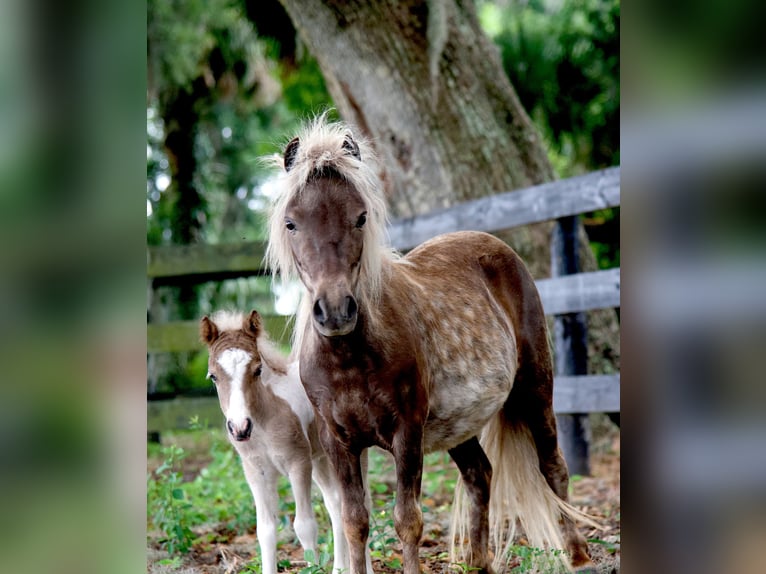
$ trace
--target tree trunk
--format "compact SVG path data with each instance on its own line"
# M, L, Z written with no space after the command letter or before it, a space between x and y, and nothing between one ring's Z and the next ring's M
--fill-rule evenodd
M504 73L496 50L479 27L472 2L439 1L435 2L382 0L340 2L281 0L303 38L318 61L341 116L371 136L384 165L386 192L393 216L412 215L474 197L506 191L550 180L554 176L538 136Z
M321 68L329 90L342 117L370 137L383 165L383 180L392 217L415 215L462 201L550 181L555 176L537 131L522 107L504 71L497 50L480 28L472 0L324 0L280 0ZM524 258L535 278L550 277L550 223L526 227L501 236ZM619 327L612 310L590 313L589 348L601 373L617 369ZM577 225L581 270L592 270L597 267L581 224Z

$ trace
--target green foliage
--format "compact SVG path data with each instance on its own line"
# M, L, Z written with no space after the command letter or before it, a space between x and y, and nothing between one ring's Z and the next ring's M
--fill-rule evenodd
M153 474L155 478L149 477L148 482L148 508L151 515L151 523L164 532L165 537L160 541L170 554L185 553L189 551L195 537L191 529L194 518L191 512L192 505L186 495L182 486L182 475L176 468L178 464L185 456L184 450L177 446L171 445L163 448L164 461Z
M527 3L510 2L504 10L493 3L484 3L481 10L482 22L500 49L504 67L525 108L530 114L548 142L554 165L563 176L619 163L619 25L620 7L619 0L602 0L566 1L560 4L542 0Z
M552 165L559 176L567 177L618 164L620 160L619 143L620 80L619 73L619 38L620 0L591 0L554 2L550 0L535 0L530 2L483 2L480 6L480 19L485 30L499 47L504 68L522 103L541 133ZM584 215L583 219L599 268L619 267L619 209L608 209Z

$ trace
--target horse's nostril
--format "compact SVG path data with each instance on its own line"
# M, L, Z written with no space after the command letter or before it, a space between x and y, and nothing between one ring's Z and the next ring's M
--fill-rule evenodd
M357 304L354 298L350 296L346 296L346 318L349 319L353 318L357 312Z
M246 422L245 427L241 434L242 434L244 438L249 438L251 434L253 426L252 421L249 417L246 420Z
M233 426L230 420L227 420L227 428L229 432L229 433L233 435L235 431L234 430Z
M324 324L327 319L327 315L323 299L317 299L313 307L313 313L315 318L320 324Z

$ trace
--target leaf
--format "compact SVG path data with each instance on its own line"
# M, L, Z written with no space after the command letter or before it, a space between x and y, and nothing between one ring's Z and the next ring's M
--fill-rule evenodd
M184 492L181 488L176 488L172 490L172 497L177 500L181 500L184 499Z

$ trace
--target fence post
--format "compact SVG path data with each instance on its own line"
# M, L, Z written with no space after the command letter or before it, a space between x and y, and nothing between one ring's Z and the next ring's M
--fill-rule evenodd
M554 342L555 372L559 375L587 375L587 339L586 320L583 312L554 315ZM557 414L558 439L571 474L590 475L587 429L588 420L587 413ZM577 233L577 216L569 216L557 220L553 228L551 250L551 266L552 276L575 274L579 272Z

